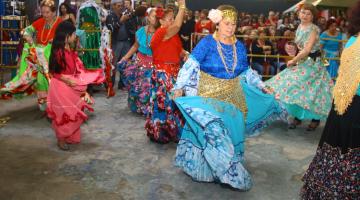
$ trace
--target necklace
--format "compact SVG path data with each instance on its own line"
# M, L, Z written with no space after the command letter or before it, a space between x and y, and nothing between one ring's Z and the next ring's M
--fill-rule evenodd
M146 32L146 45L148 48L152 48L150 46L151 41L152 40L148 41L149 39L149 35L151 37L154 33L155 32L151 32L150 33L149 28L147 25Z
M228 65L227 64L225 60L225 58L223 54L222 47L222 46L219 41L215 41L217 42L217 50L219 54L223 64L224 64L224 67L227 73L230 74ZM233 55L232 53L233 57L233 65L231 70L231 74L234 74L236 66L237 66L237 52L235 42L233 45L232 43Z
M41 32L40 41L43 44L47 43L49 39L49 37L52 31L53 31L52 27L53 25L57 20L57 18L50 24L45 23L43 28ZM49 30L45 39L44 41L43 38L45 37L43 37L45 29L48 30Z

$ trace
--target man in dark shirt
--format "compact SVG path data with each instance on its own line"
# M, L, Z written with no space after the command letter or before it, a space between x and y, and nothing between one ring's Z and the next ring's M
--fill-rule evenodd
M125 11L124 3L123 0L112 0L111 3L112 9L110 13L106 19L106 24L107 28L111 31L112 35L112 48L114 55L113 62L114 66L117 66L118 61L127 53L131 46L131 40L128 26L129 20L131 17L131 13ZM118 85L118 89L122 89L124 86L123 74L124 72L123 65L119 65L120 79ZM113 75L113 84L115 81L115 72Z
M195 29L195 21L193 17L192 12L191 10L187 10L185 14L184 21L182 26L179 32L183 45L183 47L186 51L190 52L191 50L191 41L192 33L194 33Z

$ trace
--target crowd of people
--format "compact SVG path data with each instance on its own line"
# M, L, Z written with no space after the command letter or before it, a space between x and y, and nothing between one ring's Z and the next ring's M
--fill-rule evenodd
M178 143L174 163L197 182L218 182L243 191L249 190L253 184L251 175L244 165L245 141L247 137L254 137L275 120L282 121L294 130L304 120L311 120L306 131L314 131L319 125L321 120L327 120L317 152L303 179L304 183L301 193L302 199L355 199L360 195L358 173L360 169L359 154L359 100L360 66L356 59L359 55L360 41L356 37L360 31L358 24L360 17L360 1L350 10L347 28L341 18L330 18L325 24L316 24L317 10L312 4L302 4L296 14L280 17L279 13L270 12L268 18L240 13L232 5L222 5L209 11L203 10L192 17L185 0L177 0L177 7L171 6L148 7L144 1L134 10L130 0L114 0L110 2L111 11L105 14L89 0L85 7L89 8L82 13L81 17L101 16L96 18L112 36L113 64L120 73L118 88L128 90L128 104L131 111L146 117L144 126L147 137L153 142L163 144L174 142ZM57 145L62 150L69 150L69 144L80 143L80 126L87 118L85 108L91 110L94 100L86 90L88 85L104 83L105 68L89 69L76 51L76 35L82 35L76 28L68 6L60 5L61 16L57 18L55 5L52 0L43 0L40 5L42 16L26 29L24 35L26 42L21 59L22 64L16 77L0 89L1 94L28 94L34 91L38 92L40 108L45 111L50 120L57 138ZM248 53L269 55L283 53L291 57L276 62L266 58L249 58ZM343 39L343 31L352 36L346 46L336 40L324 40L328 38ZM330 58L338 57L344 47L339 69L339 62L332 60L327 63L322 56L322 51ZM264 36L275 36L278 32L289 37L277 41ZM262 74L275 74L272 78L264 82ZM193 40L197 42L194 49L189 49ZM117 84L104 84L108 88ZM334 86L333 77L338 77ZM237 38L238 33L246 37ZM191 32L202 33L194 36ZM35 33L36 41L31 37Z

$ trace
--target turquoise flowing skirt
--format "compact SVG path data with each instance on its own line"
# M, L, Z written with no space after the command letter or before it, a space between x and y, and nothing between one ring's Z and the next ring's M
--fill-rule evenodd
M197 96L182 97L175 99L175 103L181 112L186 122L181 134L181 138L178 145L175 158L175 165L181 168L196 181L213 182L220 182L241 190L249 190L253 184L249 173L243 165L244 159L244 146L245 136L253 136L275 119L283 119L287 117L286 110L276 102L273 96L265 94L248 84L241 82L245 96L248 108L248 112L245 120L243 114L238 108L231 104L210 98L205 98Z

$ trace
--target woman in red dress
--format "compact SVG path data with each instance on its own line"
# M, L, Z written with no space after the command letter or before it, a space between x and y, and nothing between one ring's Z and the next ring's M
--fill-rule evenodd
M67 20L59 24L54 39L50 59L50 72L53 77L50 82L48 95L47 110L48 117L52 120L52 127L56 134L58 147L62 150L69 150L68 144L80 143L80 125L87 119L87 115L84 112L85 108L91 111L93 110L90 104L94 104L92 98L86 93L87 85L90 84L101 84L104 80L102 69L87 71L85 68L76 51L70 48L74 43L76 38L75 31L75 26Z
M160 20L161 27L157 29L153 36L151 43L151 47L153 52L153 59L154 71L152 77L152 83L150 95L150 107L145 126L147 132L147 136L152 140L159 143L167 143L171 141L177 141L180 133L181 126L180 113L174 109L175 105L170 97L170 92L176 79L180 66L180 61L183 50L181 41L178 33L182 24L185 10L185 0L178 0L179 10L174 21L174 10L163 10L158 8L156 11L157 16Z

